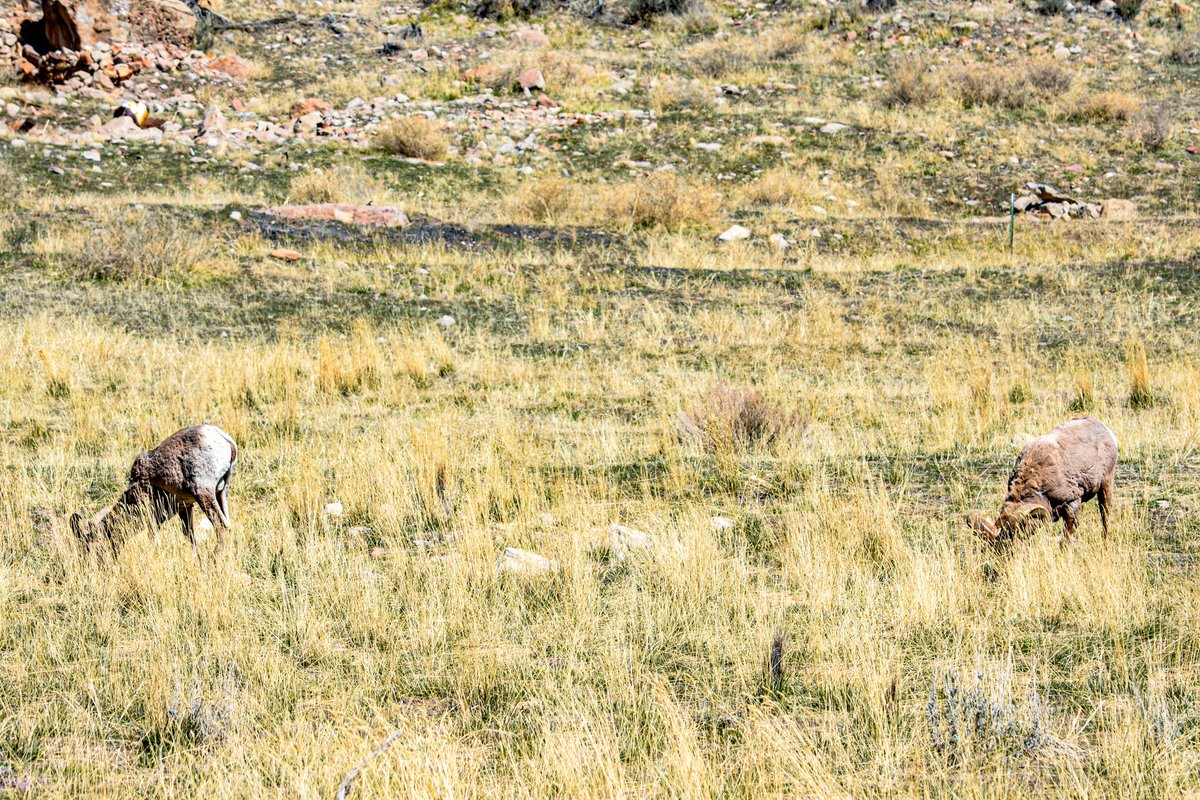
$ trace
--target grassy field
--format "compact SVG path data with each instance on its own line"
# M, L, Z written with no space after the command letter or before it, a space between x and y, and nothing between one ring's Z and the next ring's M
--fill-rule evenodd
M373 57L383 32L312 43L286 63L240 34L220 43L260 65L241 97L264 115L301 97L421 91L448 120L446 162L431 165L332 141L215 154L198 164L186 148L109 145L98 173L69 145L0 146L0 795L20 796L331 797L347 773L396 730L400 734L361 770L353 797L1175 797L1200 795L1200 305L1200 160L1191 156L1200 68L1186 58L1191 28L1162 24L1165 6L1143 9L1129 59L1121 19L1038 15L1013 4L910 5L907 43L884 49L893 15L799 6L723 6L634 27L540 14L555 49L511 58L595 65L599 76L546 90L579 113L652 110L653 127L619 116L565 130L544 151L469 159L452 101L478 92L448 71ZM200 420L219 424L240 443L230 546L198 562L175 522L130 540L115 559L82 552L61 519L114 501L137 452ZM1049 526L1006 556L991 552L963 523L968 509L998 510L1012 461L1028 438L1083 412L1106 421L1121 443L1113 537L1105 549L1091 504L1069 549ZM1002 207L1027 179L1075 185L1086 198L1137 197L1136 221L1018 219L1012 255ZM255 209L287 200L366 199L402 205L418 223L393 233L276 224ZM506 32L525 22L456 21L457 7L421 9L427 43L489 46L505 64ZM505 547L528 549L559 562L548 576L496 573ZM653 547L615 559L608 527L616 522L652 534ZM347 52L363 60L354 75L305 70L316 52ZM1174 108L1165 142L1143 134L1158 103ZM734 221L755 231L750 242L717 243L714 236ZM1091 61L1052 59L1055 41L1082 44ZM824 135L809 116L852 124L853 134ZM982 21L974 47L959 43L965 15ZM303 15L361 7L288 3ZM295 264L267 257L280 245L303 253ZM776 231L792 242L785 252L764 241Z

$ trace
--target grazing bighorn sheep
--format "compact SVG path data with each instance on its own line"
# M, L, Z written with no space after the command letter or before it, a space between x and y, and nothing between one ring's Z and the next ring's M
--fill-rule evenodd
M994 544L1010 541L1017 534L1029 531L1039 522L1063 520L1065 528L1063 544L1068 544L1075 530L1082 503L1097 497L1105 544L1108 538L1108 517L1114 489L1114 475L1118 454L1117 440L1111 430L1098 420L1081 416L1064 423L1048 433L1031 441L1020 453L1008 481L1008 493L999 515L994 523L979 512L968 514L968 524Z
M215 425L202 424L182 429L168 437L153 450L140 452L130 469L129 486L118 501L88 521L77 513L72 515L70 522L72 530L81 541L89 544L103 537L107 539L115 554L121 542L121 527L140 514L144 514L155 528L178 514L186 536L196 551L191 508L197 503L216 529L219 547L223 544L224 532L230 525L228 506L228 487L238 455L237 445L228 434Z

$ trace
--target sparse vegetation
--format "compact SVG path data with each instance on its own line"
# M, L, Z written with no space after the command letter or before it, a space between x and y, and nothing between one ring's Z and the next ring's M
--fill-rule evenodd
M437 122L422 116L411 116L406 118L389 123L381 129L377 140L380 147L387 151L398 155L432 161L441 161L446 157L448 150L448 142L442 126Z
M615 225L637 228L662 228L673 231L715 224L722 197L710 187L700 181L686 179L671 172L657 172L645 178L620 184L597 200L599 210Z
M349 797L652 798L1174 798L1200 795L1197 635L1200 630L1200 332L1197 323L1200 90L1188 48L1194 21L1149 3L1132 26L1082 2L1060 17L1020 3L731 3L645 6L629 27L624 3L386 5L225 0L233 23L286 20L258 30L221 29L218 45L261 66L249 78L217 78L203 65L138 72L110 97L142 97L168 128L108 142L109 93L9 82L0 140L0 651L0 797L328 798L360 764ZM135 455L184 424L217 423L241 445L225 553L207 530L197 559L172 518L154 538L133 518L118 554L83 551L68 516L91 518L121 495ZM1080 413L1110 425L1121 447L1106 545L1094 498L1084 504L1072 543L1061 547L1062 521L996 548L984 538L1023 446ZM272 206L320 202L402 205L412 222L390 227L270 216ZM1010 253L1008 203L1032 181L1092 206L1017 215ZM546 574L496 571L507 547L554 561ZM205 143L186 134L214 104L231 134ZM536 67L546 89L521 90L516 77Z

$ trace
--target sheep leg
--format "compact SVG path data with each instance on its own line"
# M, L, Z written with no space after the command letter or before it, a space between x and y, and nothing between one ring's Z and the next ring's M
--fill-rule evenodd
M221 514L223 523L226 528L231 527L230 518L228 508L228 483L217 490L216 494L219 510Z
M226 528L223 515L215 492L210 490L197 493L195 499L212 524L216 533L218 550L222 549L224 544L224 534Z
M1106 547L1109 536L1108 516L1113 495L1113 475L1108 475L1100 485L1097 497L1097 501L1101 518L1104 544Z
M180 504L178 514L182 523L183 531L190 544L197 559L200 558L194 532L192 509L191 505L185 504Z

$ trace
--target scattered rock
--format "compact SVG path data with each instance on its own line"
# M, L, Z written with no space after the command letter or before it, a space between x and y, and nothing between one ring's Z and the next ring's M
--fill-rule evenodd
M782 252L788 250L791 246L789 241L780 233L772 233L768 238L768 242L776 249Z
M1137 215L1137 210L1135 202L1127 199L1106 199L1101 204L1101 215L1103 218L1115 221L1127 221L1135 219Z
M547 575L558 571L559 567L557 562L532 552L507 546L498 562L496 570L498 574L508 573L530 575Z
M277 217L289 219L334 221L350 224L383 227L405 227L411 222L404 211L396 207L384 206L337 204L322 204L298 205L271 207L264 209L264 213Z
M516 79L519 87L525 90L540 89L546 89L546 84L542 72L536 68L531 68L522 72Z
M296 118L293 124L293 130L297 133L310 133L315 131L321 126L324 121L324 116L320 111L314 110Z
M224 137L228 131L227 121L224 115L216 105L211 105L205 112L199 127L199 132L201 137Z
M291 106L289 114L292 119L299 118L314 112L318 112L322 114L327 114L333 111L332 106L327 102L318 98L311 97L297 101Z
M633 552L649 550L654 544L654 537L646 532L618 524L612 524L609 529L610 535L609 542L610 556L613 563L623 563Z
M852 127L848 125L839 123L828 123L821 126L819 130L823 134L837 134L845 132L853 131Z
M327 504L325 508L326 514L331 517L338 518L342 517L344 513L344 507L342 503L334 501Z
M254 71L252 66L248 62L233 54L221 56L209 63L208 67L210 71L221 73L229 77L237 79L245 79L251 77Z
M727 242L738 241L748 239L752 235L750 230L740 225L733 225L722 233L717 237L719 241Z
M456 321L454 317L449 315L443 315L435 322L438 326L444 329L448 329L456 325Z
M510 38L517 45L525 48L540 49L545 48L550 46L550 41L548 36L542 31L536 28L529 27L517 30L513 32Z
M294 250L280 248L273 250L269 253L270 257L283 261L290 262L295 262L299 261L303 258L302 254Z

